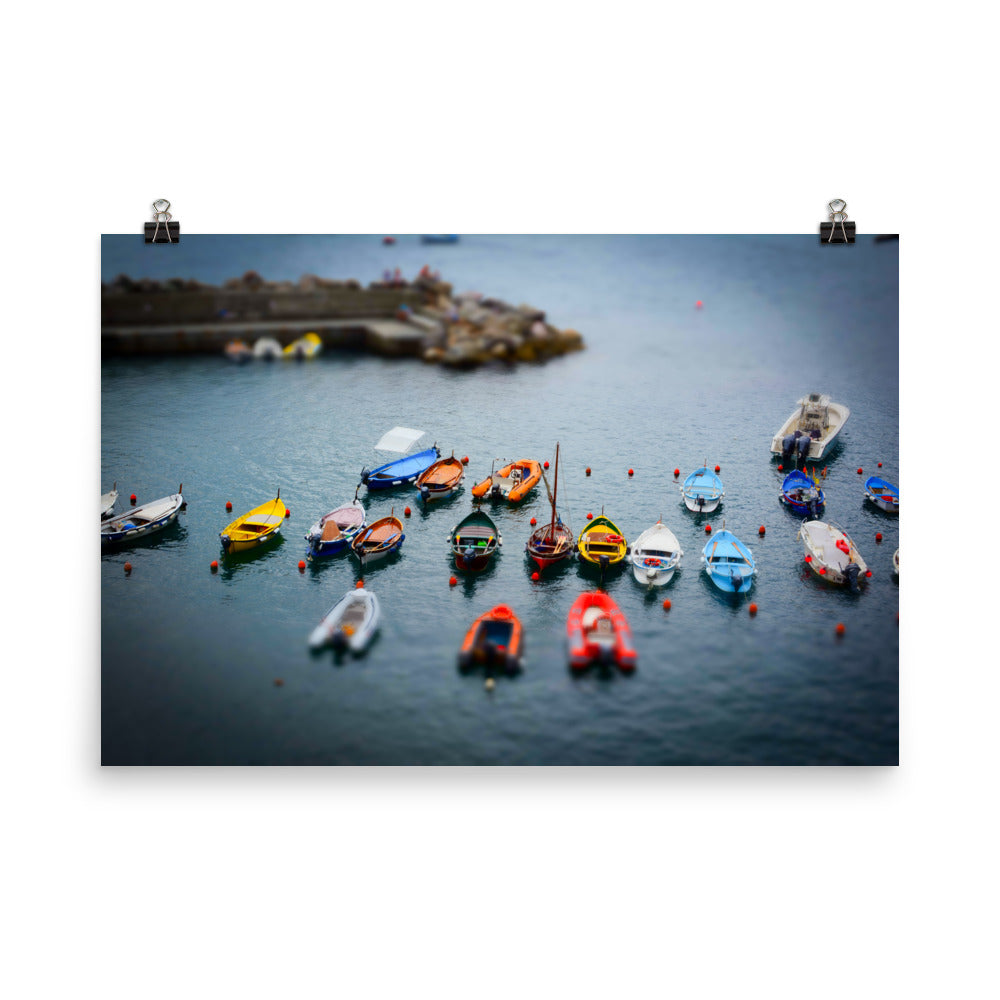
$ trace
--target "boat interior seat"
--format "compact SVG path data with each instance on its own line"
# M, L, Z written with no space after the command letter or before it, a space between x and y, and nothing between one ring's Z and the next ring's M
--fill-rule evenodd
M331 541L336 539L341 536L340 526L332 519L328 519L324 524L323 530L321 536L321 541Z

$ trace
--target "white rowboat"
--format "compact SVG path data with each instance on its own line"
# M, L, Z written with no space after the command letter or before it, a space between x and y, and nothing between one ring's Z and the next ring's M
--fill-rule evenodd
M655 525L645 530L631 547L630 556L634 576L637 582L654 586L664 585L670 581L679 565L683 552L677 538L671 530L658 521Z
M362 587L347 592L330 610L309 636L309 647L318 649L329 643L336 649L347 649L356 654L363 652L377 632L380 616L380 607L377 596Z

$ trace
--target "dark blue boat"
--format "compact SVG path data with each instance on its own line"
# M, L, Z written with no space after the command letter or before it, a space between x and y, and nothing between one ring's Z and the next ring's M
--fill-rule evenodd
M799 470L793 470L784 478L779 498L788 508L796 514L818 518L825 503L825 496L823 491L810 476Z
M363 469L361 475L361 481L369 490L386 489L413 483L419 475L440 458L440 452L436 445L420 452L388 463L373 470Z
M458 242L459 236L454 234L448 235L438 235L430 234L421 236L421 242L427 244L438 244L443 243L448 244Z

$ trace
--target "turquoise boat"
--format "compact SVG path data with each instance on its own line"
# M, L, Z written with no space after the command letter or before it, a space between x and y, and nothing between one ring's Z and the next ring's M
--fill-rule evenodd
M752 584L756 569L755 562L749 549L730 531L723 529L715 534L705 545L702 557L706 573L717 588L725 592L738 594L748 592Z

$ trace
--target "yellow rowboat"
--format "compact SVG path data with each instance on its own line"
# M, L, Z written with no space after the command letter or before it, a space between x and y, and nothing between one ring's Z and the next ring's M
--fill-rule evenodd
M594 518L581 532L578 538L577 547L581 559L593 565L603 567L620 563L625 559L628 551L628 544L617 526L608 518L602 514Z
M286 508L280 497L280 489L278 497L259 506L230 523L219 535L224 550L228 553L243 551L253 548L277 536L286 515Z
M322 348L322 340L315 332L308 332L285 347L283 352L285 357L289 357L297 359L305 359L312 358L319 354Z

